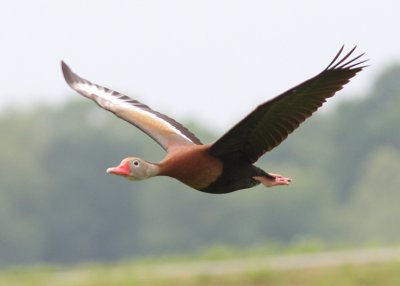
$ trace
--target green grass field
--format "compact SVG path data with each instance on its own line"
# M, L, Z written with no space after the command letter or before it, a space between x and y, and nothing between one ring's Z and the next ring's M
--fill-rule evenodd
M192 277L174 278L162 278L152 277L150 273L148 278L138 277L134 273L130 273L129 268L123 267L119 270L102 267L93 267L71 270L66 270L58 269L54 270L48 269L22 269L3 272L0 276L0 285L15 286L29 285L30 286L68 286L108 286L113 285L117 286L140 285L190 285L277 285L320 286L333 285L349 286L358 285L400 285L400 263L373 263L364 265L351 265L344 266L297 270L269 270L230 275L200 275Z
M343 286L364 285L400 285L400 261L398 253L399 249L389 250L382 252L344 252L334 253L279 256L267 258L254 257L252 258L220 260L191 260L187 259L177 260L128 262L115 264L87 264L74 267L27 267L8 269L0 273L0 285L15 286L40 286L104 286L153 285L157 286L170 285L211 285L281 285L314 286L339 285ZM382 253L389 257L382 259ZM344 257L341 261L339 257Z

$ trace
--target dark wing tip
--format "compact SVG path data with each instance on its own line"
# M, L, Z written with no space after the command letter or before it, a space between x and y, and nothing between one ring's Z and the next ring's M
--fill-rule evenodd
M74 74L67 64L62 60L61 62L61 66L63 74L65 80L71 87L75 80L74 81L75 76Z
M357 46L355 46L346 54L340 59L338 58L341 56L344 49L344 45L342 45L342 46L334 58L330 63L325 70L329 70L342 69L352 70L356 69L358 72L369 65L362 65L365 63L369 61L369 59L357 61L365 55L365 53L362 53L354 57L349 60L347 60L353 53L356 50Z

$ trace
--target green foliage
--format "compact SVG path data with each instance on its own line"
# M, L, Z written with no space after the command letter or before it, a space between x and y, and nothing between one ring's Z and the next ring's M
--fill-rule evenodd
M50 267L13 268L0 273L0 285L9 286L41 286L46 285L69 286L129 286L134 285L147 286L181 285L187 286L194 285L255 285L294 285L305 286L346 285L350 286L379 285L398 285L400 281L400 262L347 264L339 266L329 266L323 267L276 270L272 269L239 271L236 267L234 273L229 273L229 266L226 273L219 273L218 275L193 273L193 275L187 275L187 264L155 263L149 263L145 265L137 263L126 263L102 265L82 265L70 268ZM212 261L201 263L209 263L208 272L212 269ZM181 265L185 269L179 269ZM170 276L171 271L175 274ZM192 261L188 263L197 263Z
M261 186L225 195L209 195L192 190L178 182L164 177L133 183L105 173L105 168L118 164L121 159L129 155L137 155L149 161L159 161L163 155L161 148L144 134L85 100L71 102L59 108L38 107L28 111L11 110L0 117L0 161L0 265L30 264L38 262L73 263L81 261L114 260L137 256L152 256L182 253L193 253L211 245L222 246L210 256L224 256L224 246L250 248L264 243L290 245L306 241L320 242L324 245L342 243L347 244L379 242L398 243L400 234L397 225L400 182L397 175L400 170L400 132L398 132L400 99L400 67L392 67L382 74L369 95L345 102L328 114L318 114L308 121L277 149L263 157L257 164L265 169L292 177L294 183L289 187L266 189ZM190 126L205 143L215 137L195 126Z
M358 239L367 238L372 242L381 242L390 243L397 242L400 235L400 230L398 226L398 220L400 216L400 207L399 209L400 195L399 189L400 183L400 153L396 148L382 146L370 155L364 168L363 174L355 188L350 208L352 217L350 224Z

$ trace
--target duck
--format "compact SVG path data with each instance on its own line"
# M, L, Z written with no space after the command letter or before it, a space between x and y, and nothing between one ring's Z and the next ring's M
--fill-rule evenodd
M61 61L62 72L66 82L70 87L81 95L93 101L100 107L112 113L136 127L148 135L164 149L166 153L164 158L155 164L137 157L128 157L124 159L115 167L107 168L106 173L120 176L133 181L148 179L157 176L166 176L171 177L196 190L212 194L224 194L253 187L260 184L266 187L281 186L288 186L292 180L279 174L267 172L254 164L259 158L279 145L296 129L331 97L344 87L355 75L367 66L362 58L365 53L353 56L356 46L343 55L344 46L342 46L328 66L321 72L315 76L259 105L217 140L204 144L188 129L173 119L132 98L113 90L88 81L74 73L65 62Z

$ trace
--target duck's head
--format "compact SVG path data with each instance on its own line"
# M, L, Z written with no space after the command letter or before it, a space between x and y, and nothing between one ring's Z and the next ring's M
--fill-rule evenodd
M158 166L154 164L148 162L142 159L134 157L130 157L123 159L119 165L115 167L108 168L106 173L118 175L134 181L146 179L154 176L158 174Z

